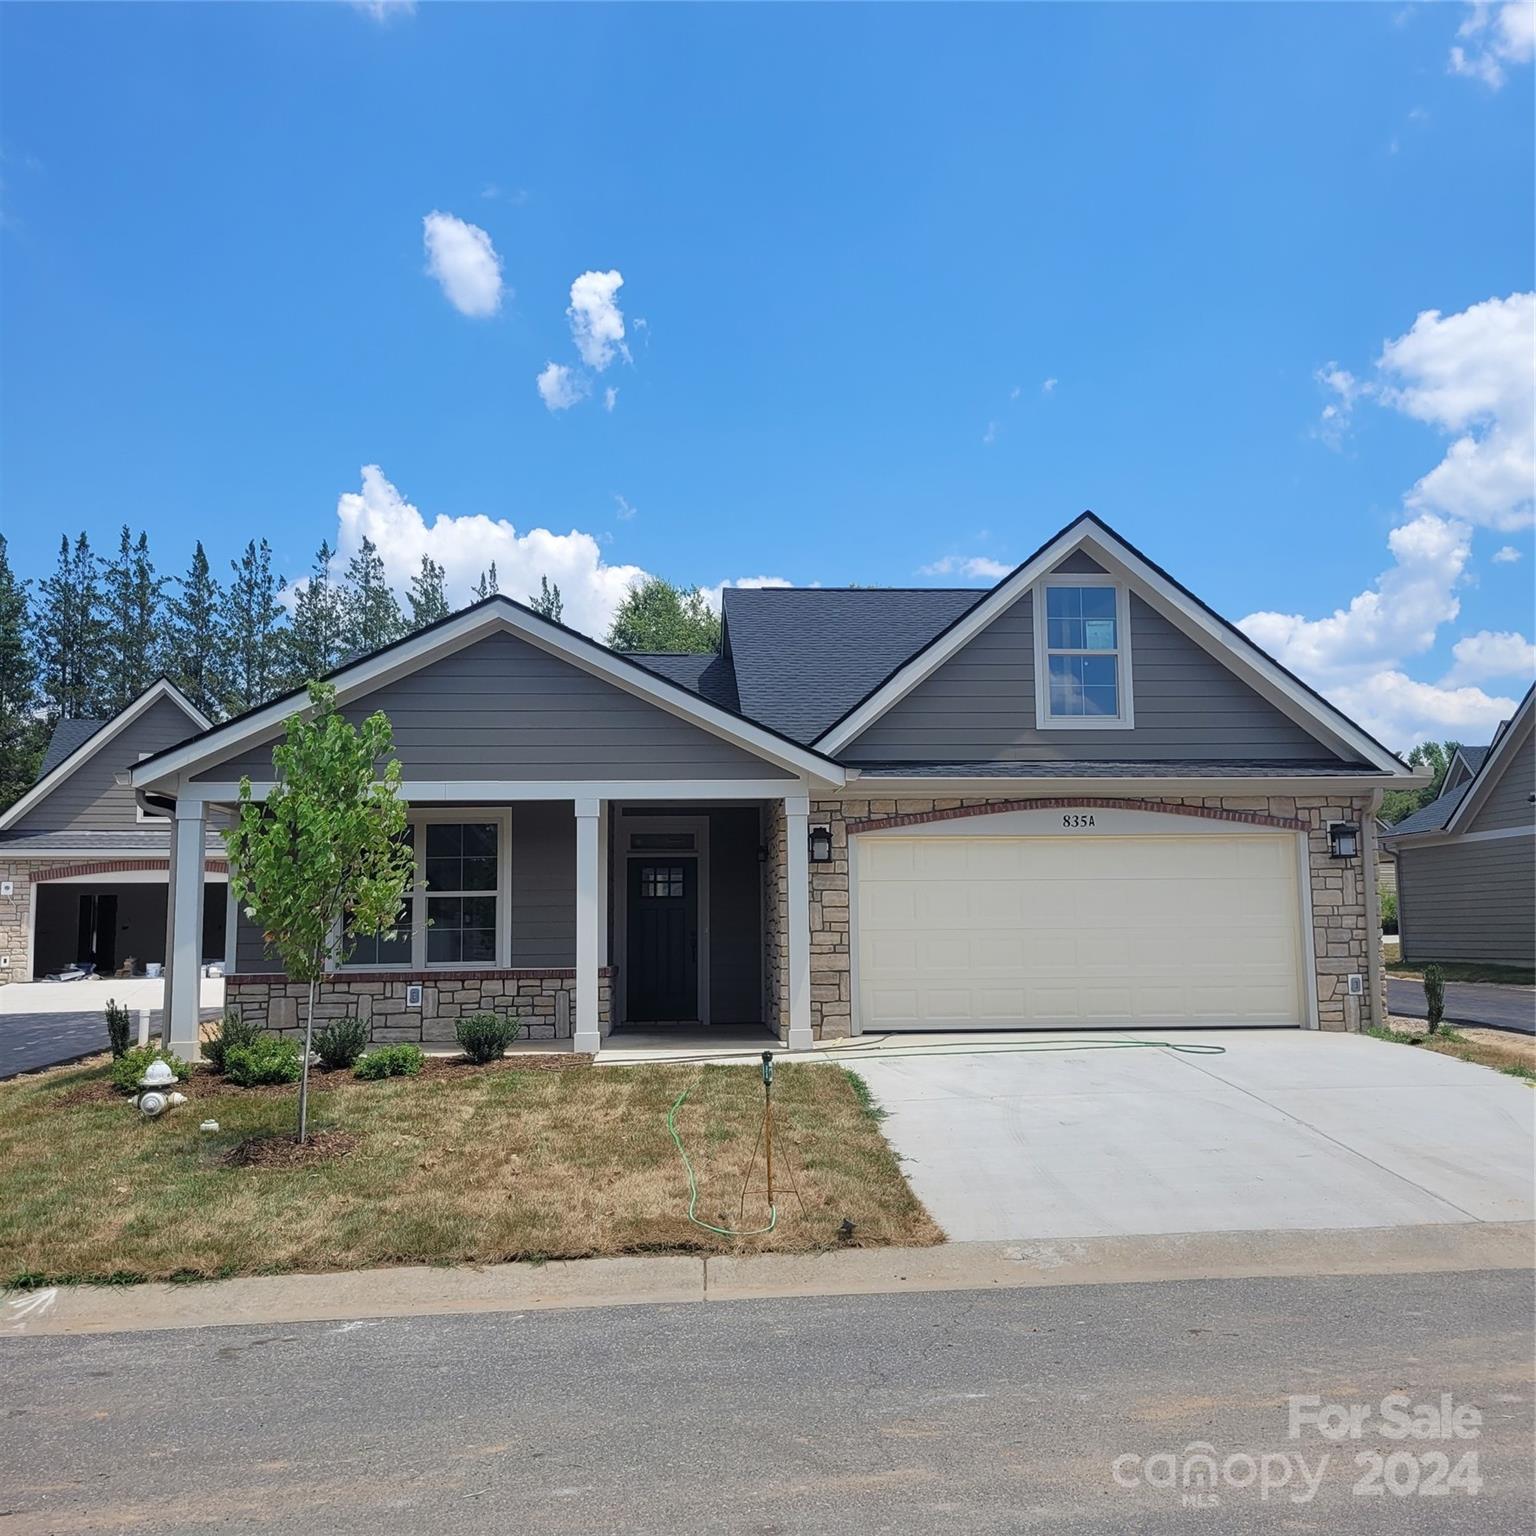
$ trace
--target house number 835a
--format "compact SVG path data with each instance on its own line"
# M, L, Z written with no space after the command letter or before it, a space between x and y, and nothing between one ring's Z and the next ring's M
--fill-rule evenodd
M1064 813L1062 817L1062 827L1070 829L1093 828L1096 824L1093 813Z

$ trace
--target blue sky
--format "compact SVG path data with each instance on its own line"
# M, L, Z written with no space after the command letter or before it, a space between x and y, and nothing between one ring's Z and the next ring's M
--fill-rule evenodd
M262 534L294 577L320 542L375 534L400 580L430 549L462 590L491 557L518 595L548 570L578 622L596 629L635 569L705 586L762 576L800 583L983 583L1088 506L1286 661L1398 745L1429 733L1484 739L1533 674L1531 487L1533 124L1530 5L848 7L10 6L0 14L2 521L22 574L43 573L64 530L108 547L122 522L146 528L162 567L181 569L199 536L217 561Z

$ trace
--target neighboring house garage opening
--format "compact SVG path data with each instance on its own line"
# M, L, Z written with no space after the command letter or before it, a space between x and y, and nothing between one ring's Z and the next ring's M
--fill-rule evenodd
M167 923L167 885L163 879L151 883L107 879L99 881L41 880L34 887L35 915L33 975L40 978L78 964L91 963L99 975L112 976L132 962L132 974L143 975L148 964L164 964ZM227 904L225 884L210 882L204 892L203 959L223 962L225 952Z

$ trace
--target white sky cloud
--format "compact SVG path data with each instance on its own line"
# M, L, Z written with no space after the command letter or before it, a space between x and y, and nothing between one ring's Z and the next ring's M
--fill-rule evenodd
M989 446L995 443L998 433L998 424L995 420L991 420L988 424L983 434L982 439L983 444Z
M511 522L478 514L459 516L439 515L431 522L391 484L376 464L363 467L361 490L339 497L335 568L339 575L366 535L376 544L392 585L402 599L425 554L443 565L450 603L468 602L472 585L494 560L502 592L521 601L538 590L541 575L561 587L566 624L600 638L631 583L647 574L640 566L606 564L596 538L578 529L559 534L540 526L521 533Z
M1531 62L1536 44L1536 6L1529 0L1508 0L1501 4L1474 3L1457 31L1458 42L1451 48L1447 65L1449 73L1477 79L1494 91L1505 84L1507 66Z
M624 343L625 331L623 315L617 304L616 295L624 280L617 270L605 272L588 271L580 275L571 286L568 314L573 339L583 362L596 372L603 372L618 355L629 361L629 352Z
M723 589L729 587L744 589L791 588L796 584L785 578L773 576L757 576L726 580L716 585L701 588L701 592L710 608L718 612L721 606Z
M1536 479L1536 293L1518 293L1503 299L1490 299L1448 317L1434 310L1421 313L1410 332L1386 344L1377 366L1390 381L1382 386L1382 400L1410 416L1457 435L1443 461L1417 483L1406 499L1409 508L1430 510L1503 531L1528 526L1533 522L1533 489Z
M627 521L635 517L638 509L621 494L615 493L614 499L616 506L616 514L619 519Z
M1405 751L1425 740L1457 739L1471 742L1488 741L1500 721L1510 718L1517 706L1517 699L1489 694L1474 686L1450 688L1418 682L1394 668L1377 673L1363 682L1329 690L1329 697L1353 719L1394 750Z
M1041 392L1045 394L1051 394L1055 392L1059 381L1056 377L1048 377L1041 383Z
M969 556L947 555L919 569L918 574L928 576L944 576L957 575L973 579L997 580L1010 573L1013 567L986 556Z
M351 0L352 7L368 16L372 20L381 25L387 25L393 21L414 14L416 7L416 0Z
M1509 564L1517 562L1521 559L1521 551L1513 545L1505 545L1498 549L1492 557L1493 563L1504 564Z
M537 390L546 407L552 412L568 409L580 402L587 395L588 387L585 378L570 367L550 361L536 378Z
M428 272L436 278L449 302L464 315L481 318L495 314L500 307L503 290L501 262L486 231L446 213L434 210L423 218L424 242L428 257Z
M603 398L603 405L606 412L611 413L615 409L619 391L617 387L611 386L605 388Z
M1536 674L1536 646L1519 633L1483 630L1460 638L1453 646L1454 665L1442 681L1442 688L1497 680L1517 680L1524 687Z

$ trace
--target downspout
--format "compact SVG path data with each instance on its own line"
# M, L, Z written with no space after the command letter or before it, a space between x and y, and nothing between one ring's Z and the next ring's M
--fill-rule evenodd
M1369 1027L1384 1028L1386 1023L1382 1008L1383 979L1381 922L1377 859L1378 839L1378 815L1385 792L1379 787L1371 792L1368 809L1369 823L1361 829L1364 836L1363 878L1367 887L1365 894L1367 930L1367 985L1369 993Z

